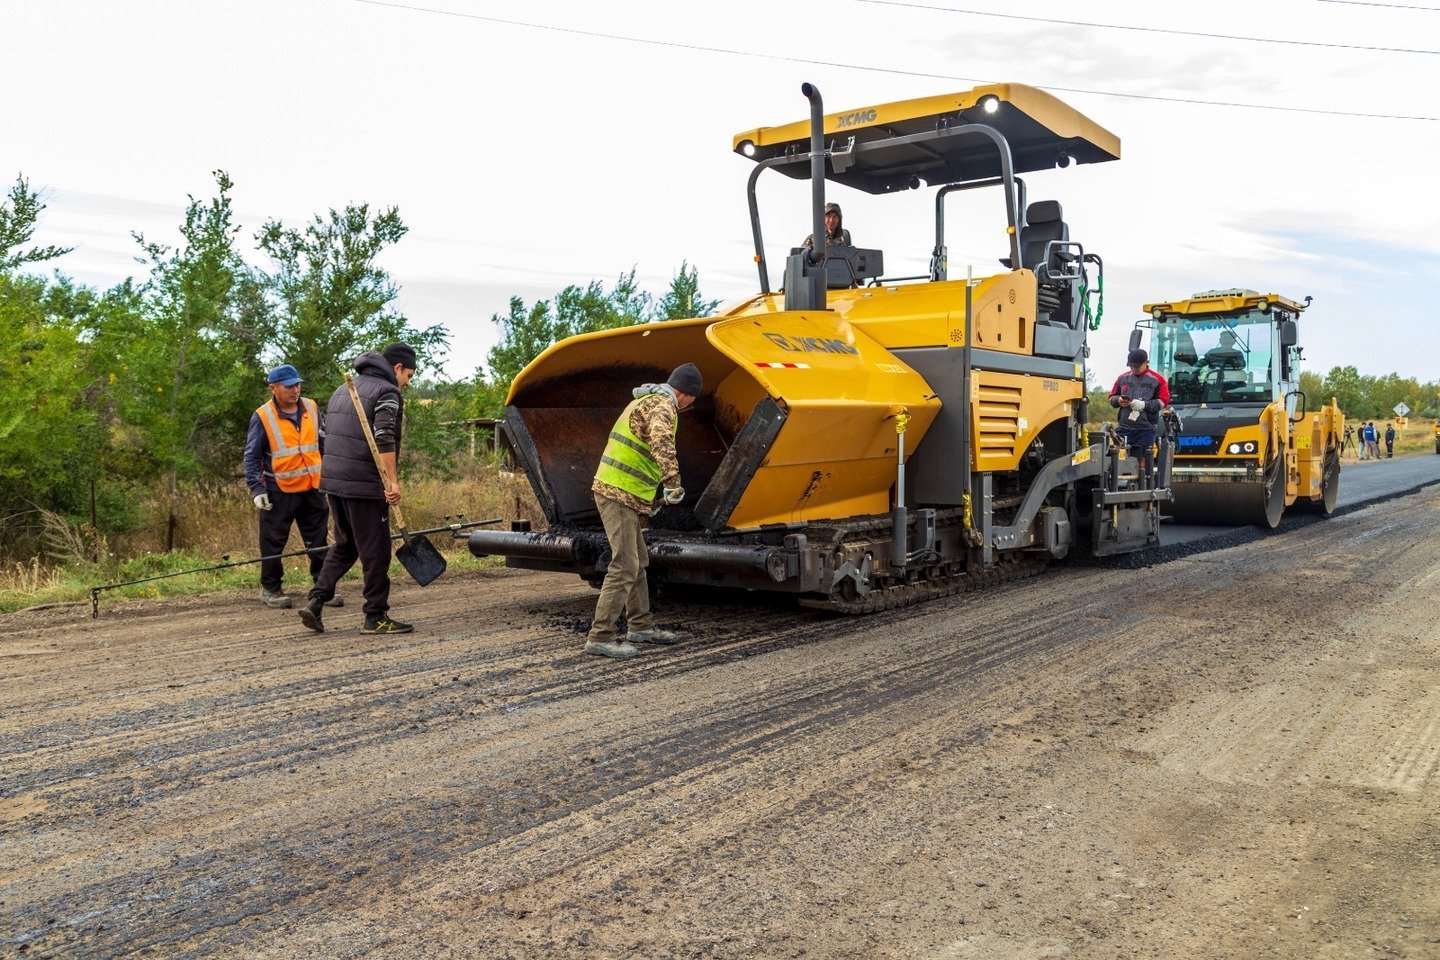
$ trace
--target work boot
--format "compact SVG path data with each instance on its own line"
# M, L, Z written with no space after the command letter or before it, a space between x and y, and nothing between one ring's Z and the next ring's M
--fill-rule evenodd
M314 631L323 633L325 629L322 620L322 602L317 599L311 601L299 611L300 620L306 627Z
M344 602L343 597L337 595L324 602L324 606L335 608L344 607Z
M629 643L617 640L604 642L589 640L584 647L584 653L624 660L637 656L639 652L637 648Z
M677 634L671 631L660 629L647 629L649 630L630 631L626 638L629 642L662 645L669 645L677 643L680 638Z
M409 633L413 631L413 625L393 620L384 615L377 617L367 616L361 631L366 634L378 634L383 633L398 634Z
M268 607L274 609L287 609L292 607L292 603L291 598L279 591L271 591L262 587L260 594L260 600Z

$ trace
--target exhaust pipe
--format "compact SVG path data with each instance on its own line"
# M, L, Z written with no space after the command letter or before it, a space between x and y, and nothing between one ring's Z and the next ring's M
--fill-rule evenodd
M813 242L808 258L811 265L821 264L824 258L826 233L824 224L825 182L824 110L821 94L817 87L807 82L802 85L801 92L809 100L811 113L810 174L812 189L812 232Z

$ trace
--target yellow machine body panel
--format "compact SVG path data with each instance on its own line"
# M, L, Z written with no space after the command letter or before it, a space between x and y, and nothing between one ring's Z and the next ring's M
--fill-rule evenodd
M1231 314L1262 307L1283 306L1298 314L1306 309L1305 305L1279 294L1235 289L1209 292L1186 299L1145 304L1142 309L1145 313L1153 315L1157 310L1164 314L1177 314L1185 316L1199 316Z
M857 326L829 313L781 313L762 317L738 317L712 324L707 333L710 342L784 407L787 420L731 515L730 525L739 528L885 512L897 469L896 414L908 414L907 445L913 452L941 407L922 377Z
M960 347L965 339L964 279L920 284L897 285L829 290L827 307L840 318L863 331L888 350L933 346ZM972 291L972 310L975 317L975 348L1032 356L1037 284L1033 272L1023 269L975 279ZM768 294L743 303L726 313L727 317L749 316L783 312L783 294ZM1083 370L1077 370L1075 376L1083 380Z
M1083 380L1038 377L976 369L973 376L970 410L975 449L976 471L1008 471L1016 469L1023 454L1038 433L1051 423L1068 419L1072 412L1071 404L1084 397Z

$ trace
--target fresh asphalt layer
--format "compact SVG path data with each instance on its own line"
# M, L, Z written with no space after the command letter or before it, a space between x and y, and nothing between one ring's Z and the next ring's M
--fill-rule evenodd
M1373 501L1385 499L1440 481L1440 455L1421 454L1394 459L1360 462L1348 461L1342 462L1338 510L1353 509ZM1161 530L1162 544L1169 546L1229 536L1256 528L1170 524L1166 523ZM1288 515L1282 526L1290 519Z

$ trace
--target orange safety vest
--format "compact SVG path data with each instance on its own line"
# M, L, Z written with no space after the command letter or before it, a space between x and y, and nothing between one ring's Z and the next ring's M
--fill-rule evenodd
M308 491L319 488L321 476L321 457L318 441L318 408L313 400L303 397L300 400L302 412L301 424L298 430L289 419L278 416L273 402L267 402L256 410L266 431L271 454L273 475L280 490L289 493Z

